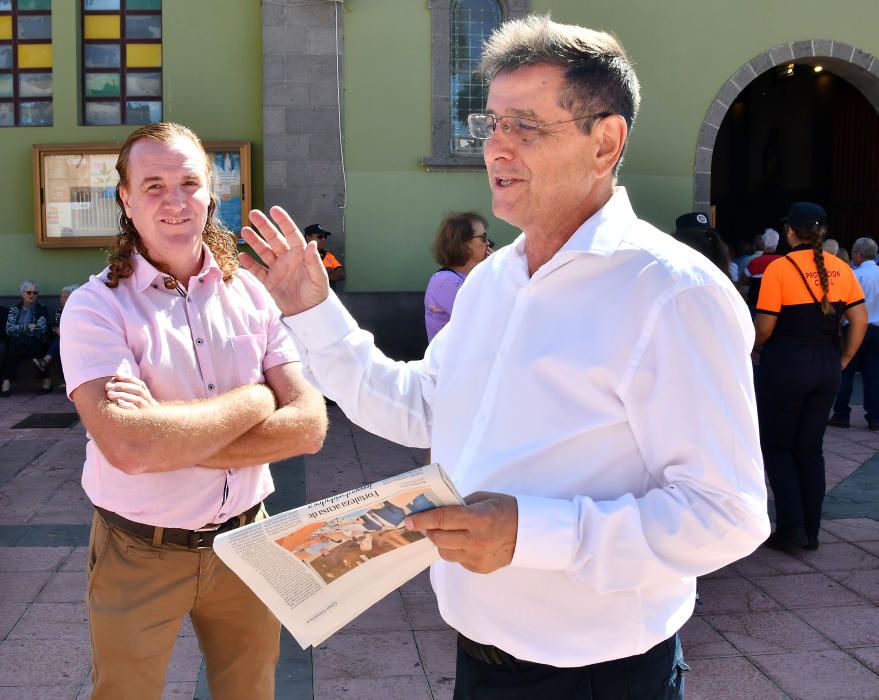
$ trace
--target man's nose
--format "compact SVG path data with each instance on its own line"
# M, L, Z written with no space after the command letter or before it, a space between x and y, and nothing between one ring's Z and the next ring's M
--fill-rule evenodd
M165 205L177 209L181 209L185 207L186 196L182 188L176 187L170 187L166 190Z

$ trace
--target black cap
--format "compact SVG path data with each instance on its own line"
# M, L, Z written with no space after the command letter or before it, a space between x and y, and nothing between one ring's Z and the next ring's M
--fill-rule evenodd
M690 212L677 217L675 223L677 231L693 230L704 231L711 228L709 216L702 212Z
M315 235L329 236L333 234L330 232L324 229L318 224L313 224L306 227L304 231L304 236Z
M791 205L786 218L787 225L795 229L800 229L805 230L816 224L820 226L824 225L826 221L826 211L819 205L809 202L796 202Z

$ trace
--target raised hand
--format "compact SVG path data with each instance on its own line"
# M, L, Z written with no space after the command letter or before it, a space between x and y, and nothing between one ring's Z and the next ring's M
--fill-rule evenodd
M252 210L248 216L255 229L245 226L241 232L243 238L261 259L263 265L245 252L239 255L242 266L257 277L265 286L285 316L298 314L323 302L329 294L329 281L315 242L306 244L300 231L289 215L283 208L276 206L270 209L271 220L260 210Z

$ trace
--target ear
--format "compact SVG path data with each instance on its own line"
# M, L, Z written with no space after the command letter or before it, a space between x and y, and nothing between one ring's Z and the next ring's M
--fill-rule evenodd
M131 217L130 209L129 204L129 199L130 195L126 187L125 187L120 184L119 187L119 192L120 198L123 204L126 216Z
M597 148L596 155L593 165L596 177L601 178L611 173L619 160L627 138L628 128L625 119L620 115L609 115L596 123L593 127L593 134Z

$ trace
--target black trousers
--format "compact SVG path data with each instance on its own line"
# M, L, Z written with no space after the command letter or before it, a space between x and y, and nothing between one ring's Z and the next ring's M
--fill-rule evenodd
M761 354L757 386L757 397L761 444L766 470L775 500L777 528L788 530L804 527L807 536L818 536L825 486L823 440L828 416L839 389L841 373L840 351L833 345L811 345L778 340L767 343Z
M453 700L682 700L684 696L684 672L690 668L684 662L679 638L676 634L640 655L574 668L562 668L518 660L492 647L492 657L499 663L489 663L475 658L458 642L456 680Z

